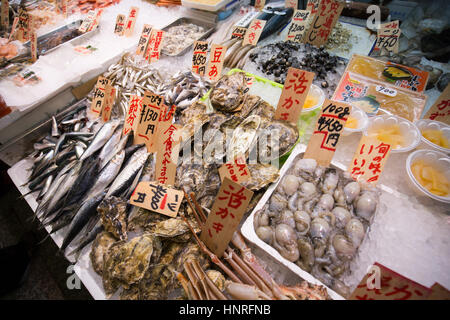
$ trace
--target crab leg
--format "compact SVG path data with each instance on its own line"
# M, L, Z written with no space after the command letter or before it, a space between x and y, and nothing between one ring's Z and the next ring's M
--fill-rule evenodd
M201 216L203 224L204 223L206 223L207 218L203 211L201 207L198 203L196 198L194 192L190 192L192 193L190 194L195 206L195 207L199 212Z
M231 281L226 281L226 289L229 294L235 299L244 300L270 300L270 297L268 296L263 292L257 288L256 287L244 284L235 283Z
M197 273L197 274L201 274L200 280L201 279L205 279L205 280L207 284L210 288L215 296L219 298L217 299L224 300L228 300L226 297L217 287L206 274L200 266L198 262L198 261L195 260L192 265Z
M194 290L200 299L203 300L208 299L209 301L208 295L205 291L205 295L202 295L200 288L198 287L198 283L199 281L195 273L191 268L191 264L190 266L189 262L184 262L183 267L184 265L184 269L186 272L190 281L192 284ZM206 298L205 296L206 294Z
M229 263L235 272L242 278L244 283L247 284L255 286L256 284L233 259L233 254L232 252L228 254L229 253L224 252L224 256L225 260Z
M200 227L202 226L201 220L200 219L197 213L192 204L188 195L184 189L185 188L182 188L185 198L186 198L189 205L191 209L192 210L196 220Z
M192 294L191 293L189 289L189 281L184 277L182 273L178 272L176 270L174 271L177 279L180 283L187 295L189 300L193 300L194 299Z

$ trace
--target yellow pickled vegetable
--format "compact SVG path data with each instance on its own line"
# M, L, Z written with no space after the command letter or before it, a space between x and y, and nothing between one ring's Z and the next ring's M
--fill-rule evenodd
M447 179L444 174L437 169L422 160L416 160L411 166L411 170L414 176L419 183L430 192L436 195L441 196L447 196L449 193L449 183Z
M314 96L308 95L303 106L304 109L308 109L313 107L317 105L318 101L318 97Z
M358 120L355 118L351 116L349 116L346 123L345 127L351 129L356 129L358 126Z
M449 143L447 139L442 132L443 131L430 129L428 130L424 130L422 131L422 135L428 140L433 143L441 147L446 148L450 148Z
M391 145L392 149L396 149L401 148L405 146L405 142L399 126L397 125L393 125L389 126L383 127L376 129L372 129L369 133L370 136L374 137L380 141Z

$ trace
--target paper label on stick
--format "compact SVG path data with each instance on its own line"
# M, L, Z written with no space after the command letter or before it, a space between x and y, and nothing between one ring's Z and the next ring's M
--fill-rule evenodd
M64 17L67 18L68 11L67 0L61 0L60 4L61 6L61 10Z
M100 9L96 14L92 22L89 26L87 30L89 32L96 29L98 26L100 22L100 18L103 12L103 9Z
M219 168L219 174L222 182L226 177L237 183L245 182L250 179L250 172L245 162L245 158L242 156L237 156L233 161L226 163Z
M149 42L152 29L151 25L145 24L143 28L143 30L137 46L136 55L143 55L146 53L147 47Z
M31 51L32 59L33 62L37 61L38 56L37 55L37 36L35 31L32 31L30 34L31 37L30 38Z
M78 30L83 33L85 33L91 25L94 20L96 16L96 12L94 10L90 10L87 15L86 17L81 24Z
M159 60L160 56L161 48L162 41L164 33L162 30L154 29L151 32L150 39L148 43L147 50L145 55L145 59L150 63L154 62Z
M176 139L176 133L181 127L179 124L172 124L173 115L165 118L169 120L161 120L158 126L158 136L156 150L156 154L155 173L157 182L164 185L174 185L175 183L176 171L180 146L180 139Z
M430 108L425 115L424 118L433 120L440 121L450 126L450 84L449 84L435 102Z
M138 96L136 95L132 95L131 97L130 95L129 105L127 113L123 127L123 131L122 134L123 136L128 134L133 130L135 136L138 122L140 115L143 103L143 97Z
M374 49L376 51L381 50L391 51L398 54L399 43L399 39L401 32L399 25L399 20L381 24L377 32L377 36L376 43Z
M112 109L114 105L116 90L115 88L108 84L106 87L103 107L101 113L101 118L103 122L106 122L110 120L110 117Z
M19 18L18 25L17 40L22 41L20 42L25 42L29 40L29 14L25 11L27 10L19 9Z
M423 300L431 294L431 289L425 287L391 270L376 262L373 266L369 268L368 274L366 274L357 287L350 296L349 300Z
M305 151L304 158L311 158L316 160L318 164L327 167L330 163L332 159L341 134L351 110L351 107L342 102L338 102L325 99L320 116L319 117L312 136Z
M136 22L137 17L139 12L139 8L137 7L131 7L130 10L127 21L126 22L124 34L127 37L131 37L133 33Z
M144 181L139 183L130 198L130 204L150 210L173 218L177 216L181 203L184 197L183 191L176 190L163 185L161 185L155 182Z
M134 143L137 144L145 143L148 152L156 152L156 136L159 120L160 114L162 110L163 104L163 97L152 93L150 91L146 91L143 99L142 106L142 110L141 110L135 136Z
M230 241L243 216L253 195L253 192L225 177L222 183L210 213L204 226L203 226L200 238L210 250L220 258L222 256Z
M391 146L376 139L363 135L360 141L352 161L348 169L354 179L358 181L362 180L371 183L375 185L378 181L388 157Z
M306 10L295 10L294 14L292 18L291 23L289 27L288 33L286 37L286 41L290 40L296 42L302 42L302 40L308 26L311 12Z
M19 22L19 17L15 17L13 21L13 22L10 35L9 36L8 41L12 41L13 38L16 32L17 27Z
M244 39L245 34L248 29L246 27L236 26L235 26L233 30L231 35L231 39L235 39L236 38L240 39Z
M123 36L125 29L125 19L126 19L125 15L121 14L118 14L116 19L115 30L114 28L114 33L120 36Z
M244 46L248 44L257 46L256 45L257 43L266 23L266 21L264 20L254 19L251 23L246 33L245 34L242 46Z
M319 5L321 0L308 0L307 7L306 5L306 10L310 11L311 13L311 17L312 17L316 15L319 9Z
M298 5L298 0L285 0L285 6L286 8L290 8L297 9Z
M311 25L308 31L305 35L304 40L305 43L309 43L313 45L318 47L325 44L341 13L344 7L344 3L333 0L328 2L322 1L318 9L318 11L311 19Z
M264 0L255 0L255 4L254 7L258 10L262 10L264 8L265 4L266 1Z
M195 41L194 46L192 64L192 71L202 76L204 76L206 71L207 53L208 49L208 42L206 41Z
M211 48L211 49L208 66L207 69L207 77L208 77L210 81L215 81L219 78L220 78L227 49L227 47L215 44L213 44Z
M1 5L1 24L6 30L9 26L9 1L7 0L2 0Z
M427 300L450 300L450 291L438 283L436 283L430 288L432 292L431 293L427 298Z
M395 89L386 87L382 85L377 85L375 89L377 93L378 92L379 92L383 94L391 97L395 97L397 95L397 91Z
M109 83L109 81L107 78L100 76L97 81L94 91L94 95L91 104L91 111L100 115L100 114L102 110L105 98L106 92L107 87Z
M315 74L314 73L291 67L288 72L275 114L274 119L285 120L295 124L297 124L302 108L307 96Z

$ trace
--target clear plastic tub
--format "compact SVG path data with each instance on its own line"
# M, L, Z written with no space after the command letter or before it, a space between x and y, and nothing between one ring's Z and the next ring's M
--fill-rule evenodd
M411 169L411 165L417 160L422 160L427 163L440 170L444 174L448 181L450 181L450 157L444 153L432 150L427 150L423 149L421 150L417 150L409 155L406 161L406 169L408 177L410 184L417 193L422 196L426 196L437 201L446 203L450 203L450 193L446 196L439 196L432 193L420 184L414 176Z
M427 119L422 119L415 122L416 127L418 128L421 133L421 140L422 142L419 147L423 149L429 149L442 152L450 155L450 148L446 148L438 145L425 138L422 134L422 130L437 130L441 131L447 140L450 141L450 126L444 123L438 121Z
M357 120L357 126L356 128L352 128L344 127L343 134L345 136L347 136L353 133L359 132L363 132L367 127L369 123L369 119L367 115L364 111L359 108L355 106L352 106L352 110L349 116Z
M321 107L323 104L325 100L325 94L323 90L321 88L314 84L312 84L308 93L307 99L312 97L317 98L317 103L314 105L308 108L303 107L302 112L302 113L311 112Z

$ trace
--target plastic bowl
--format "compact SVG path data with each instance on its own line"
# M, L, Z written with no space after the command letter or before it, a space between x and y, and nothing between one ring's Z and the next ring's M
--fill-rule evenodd
M322 106L325 100L325 94L321 88L314 84L312 84L308 93L308 96L314 96L318 97L318 101L317 104L309 108L304 108L302 109L302 113L314 111Z
M420 131L429 129L438 130L442 131L447 140L450 141L450 126L444 123L438 121L427 119L416 120L415 124ZM421 134L421 140L423 143L424 148L442 152L450 154L450 148L445 148L440 146L433 143L427 139Z
M355 106L352 106L352 110L350 114L350 116L358 120L358 125L355 129L344 127L343 135L345 136L349 135L353 133L360 132L364 131L367 127L369 122L369 119L366 113L361 109Z
M419 145L421 138L421 134L418 128L413 123L406 119L397 116L391 115L379 115L369 118L369 123L365 130L365 136L373 129L383 128L384 126L397 124L400 128L401 133L405 140L406 146L401 148L391 150L392 153L400 153L412 151L414 149Z
M422 160L440 169L446 177L449 182L450 180L450 158L444 153L438 151L421 149L423 150L417 150L409 155L406 161L406 170L410 181L414 188L419 194L428 196L430 198L442 202L446 203L450 203L450 194L446 196L440 196L433 194L421 185L414 176L412 172L411 167L414 161L418 160Z

